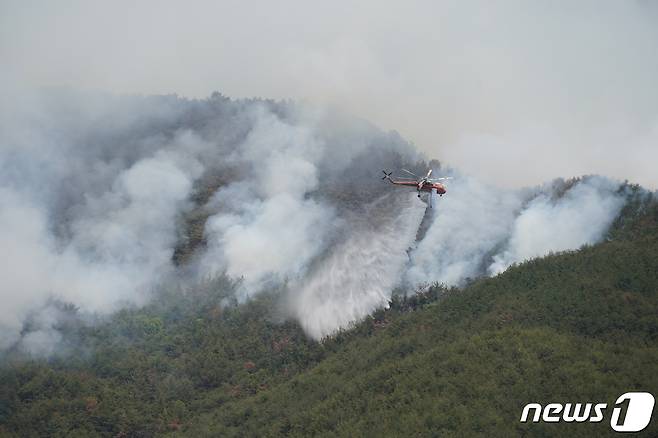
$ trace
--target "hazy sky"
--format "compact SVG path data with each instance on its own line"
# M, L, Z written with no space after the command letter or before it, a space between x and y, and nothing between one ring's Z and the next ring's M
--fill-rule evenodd
M401 2L225 1L0 1L0 92L21 87L62 86L107 90L120 93L171 93L202 98L217 90L231 97L291 98L333 103L386 129L396 129L426 153L500 185L534 184L554 177L596 172L658 188L658 3L638 1Z

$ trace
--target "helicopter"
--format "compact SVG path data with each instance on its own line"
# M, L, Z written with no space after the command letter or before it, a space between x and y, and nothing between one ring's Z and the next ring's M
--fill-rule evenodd
M391 177L392 173L382 169L384 176L381 178L389 180L392 184L404 186L416 187L419 199L422 191L429 193L429 205L432 209L432 194L436 193L442 196L446 193L445 185L438 181L453 179L450 177L430 178L433 169L429 169L427 173L423 178L406 169L400 169L403 171L413 176L415 178L399 178Z

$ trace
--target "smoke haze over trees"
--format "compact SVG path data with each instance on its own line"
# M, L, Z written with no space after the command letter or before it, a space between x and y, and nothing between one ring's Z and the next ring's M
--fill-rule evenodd
M55 328L60 315L52 302L72 303L86 315L106 315L126 306L144 305L162 284L180 283L183 288L222 274L240 282L234 294L239 303L265 291L278 290L281 296L281 317L297 319L312 337L319 339L387 305L396 286L412 289L437 282L457 286L469 278L499 273L514 263L555 251L572 249L601 240L624 204L625 189L617 182L601 177L553 182L540 187L505 191L427 160L395 132L383 132L367 122L324 107L264 100L231 100L217 93L201 101L168 96L134 97L71 91L50 91L3 104L1 123L0 238L9 256L2 267L2 349L16 346L37 353L51 354L62 337ZM379 179L381 169L410 168L420 174L428 167L455 175L447 194L431 209L410 190L399 189Z

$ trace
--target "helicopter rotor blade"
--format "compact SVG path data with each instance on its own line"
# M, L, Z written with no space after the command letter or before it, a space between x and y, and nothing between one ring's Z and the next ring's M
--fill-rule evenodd
M400 169L403 171L409 174L410 174L416 178L419 178L418 175L414 174L414 173L409 171L405 169Z

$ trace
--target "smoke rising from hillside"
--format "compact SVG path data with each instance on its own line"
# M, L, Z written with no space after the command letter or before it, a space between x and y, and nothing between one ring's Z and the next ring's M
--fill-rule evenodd
M73 101L57 98L55 107L49 107L53 102L42 102L45 107L27 109L2 121L1 158L0 234L4 249L9 256L0 268L4 306L0 316L0 348L8 348L19 338L25 318L52 298L80 306L84 311L108 313L124 305L144 303L158 279L165 278L172 270L171 253L176 241L176 217L187 203L193 181L202 169L199 157L204 144L190 132L179 132L166 141L158 131L143 136L118 122L113 127L120 132L117 138L105 128L132 108L94 110L90 101L75 101L82 96L74 96ZM159 119L163 114L159 111L143 108L133 114ZM7 122L18 120L19 124L10 126Z
M512 264L549 253L577 248L583 245L597 243L610 226L625 202L623 195L617 192L619 185L610 180L599 177L590 177L567 191L564 196L556 200L551 200L550 193L541 193L526 205L515 220L504 250L493 256L493 262L488 268L488 274L499 274Z
M625 202L623 195L618 193L619 183L600 177L587 177L566 190L562 196L555 196L565 183L558 181L536 189L514 190L501 190L468 177L458 177L451 186L450 194L440 201L431 226L423 239L411 255L411 266L407 273L407 280L411 284L439 282L449 285L460 285L465 279L498 274L513 264L553 252L573 249L600 241Z
M498 189L472 178L457 178L449 183L449 193L440 199L433 214L432 222L423 239L411 254L412 262L406 278L410 284L439 282L451 285L459 284L464 278L477 276L486 255L505 240L510 233L515 216L521 204L521 198L512 192Z
M231 277L245 277L244 291L253 293L263 288L267 279L277 283L289 277L299 276L311 260L323 246L324 234L333 218L332 209L311 199L306 199L306 195L318 187L317 165L326 146L313 136L312 127L314 122L306 120L300 127L288 124L259 107L253 121L254 125L242 145L227 159L244 170L243 179L230 183L215 194L214 200L219 212L209 218L206 229L210 243L210 249L203 259L204 268L208 274L224 271Z
M624 202L615 182L602 178L587 178L570 187L558 183L535 189L499 190L469 177L458 176L432 210L426 213L425 204L406 189L381 181L381 168L424 167L417 152L395 132L386 133L363 121L331 109L271 101L232 101L218 94L206 100L185 100L173 96L121 97L94 93L50 92L0 103L0 244L8 256L0 266L2 308L0 312L0 351L15 347L34 354L53 354L62 339L57 327L65 316L54 303L73 303L83 315L108 314L120 308L147 303L163 282L185 281L193 288L196 280L222 274L242 279L237 298L243 300L264 291L282 287L287 315L298 320L311 337L321 338L387 304L396 285L411 288L433 281L459 285L468 277L498 273L511 264L552 251L574 248L600 240ZM205 218L199 231L203 237L184 261L177 264L175 254L188 240L199 217ZM420 242L415 239L424 214L432 214L429 228Z

